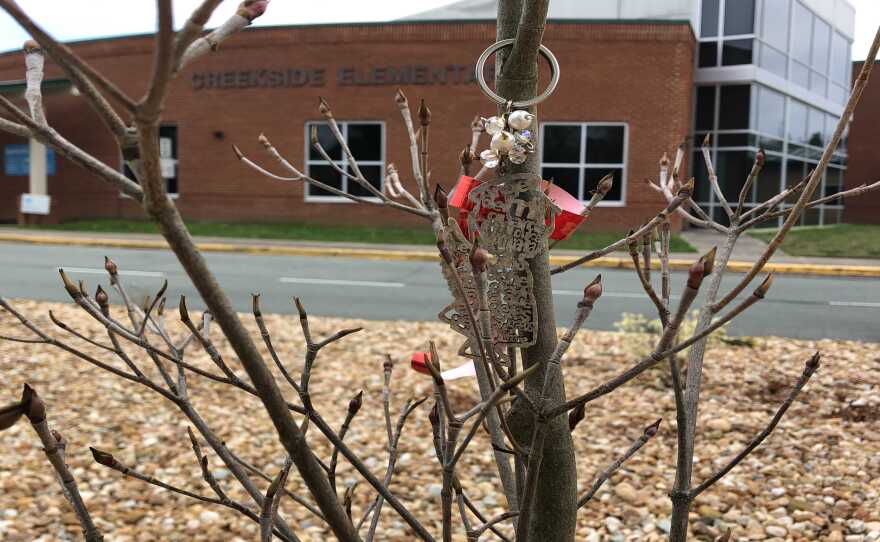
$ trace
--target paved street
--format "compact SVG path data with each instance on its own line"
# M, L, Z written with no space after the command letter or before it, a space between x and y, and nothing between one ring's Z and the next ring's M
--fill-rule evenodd
M311 314L376 319L432 320L450 298L436 263L210 253L206 257L238 310L250 311L250 292L261 292L265 312L294 312L290 297L298 294ZM734 335L777 335L801 338L832 338L880 341L880 279L786 276L778 276L768 297L734 322L729 329ZM171 300L185 293L194 308L201 308L197 295L171 253L165 251L51 246L0 242L0 296L60 301L67 301L56 269L63 266L73 279L84 280L92 291L98 280L106 284L102 258L107 253L117 261L130 291L141 297L153 292L167 277ZM605 294L590 319L588 328L610 330L624 312L652 314L652 306L642 292L632 270L577 269L555 277L557 323L567 325L584 285L600 271L604 276ZM680 291L684 278L680 272L673 276L673 293ZM733 275L725 283L729 288L740 275Z

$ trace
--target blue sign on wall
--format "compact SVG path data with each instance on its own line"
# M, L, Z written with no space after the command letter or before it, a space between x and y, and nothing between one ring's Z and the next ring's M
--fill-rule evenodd
M5 146L4 151L4 174L7 176L29 176L29 144L10 144ZM47 147L47 175L56 175L56 160L54 151Z

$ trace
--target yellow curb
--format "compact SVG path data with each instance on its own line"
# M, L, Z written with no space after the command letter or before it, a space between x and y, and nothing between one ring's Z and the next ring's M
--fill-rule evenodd
M434 261L438 259L437 252L425 250L389 250L364 248L304 247L253 244L252 245L212 242L199 242L197 247L204 252L218 252L290 256L343 257L365 259L406 261ZM139 249L168 249L167 243L163 240L70 237L46 235L28 235L9 233L1 233L0 241L50 245L82 246ZM785 263L767 263L762 271L780 274L796 274L826 276L866 277L880 277L880 266L862 266ZM584 263L582 267L630 269L634 266L630 258L603 257ZM745 261L732 261L727 264L730 271L744 273L751 269L753 264ZM556 266L566 264L577 259L570 256L551 255L550 264ZM674 270L686 270L694 260L677 260L670 260L670 268ZM659 268L659 262L654 260L651 267Z

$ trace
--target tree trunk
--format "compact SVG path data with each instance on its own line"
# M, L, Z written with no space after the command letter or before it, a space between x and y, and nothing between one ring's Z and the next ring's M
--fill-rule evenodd
M549 425L527 540L534 542L573 542L576 525L577 478L573 444L566 417L560 415ZM500 0L498 8L497 40L517 38L513 50L505 49L498 56L496 62L496 91L502 96L511 100L529 99L537 95L537 47L541 43L547 11L548 0ZM546 244L544 250L529 262L533 280L533 290L537 306L538 326L536 344L523 352L524 369L538 363L546 363L555 348L557 340L548 252ZM535 423L533 415L520 404L514 403L509 415L510 427L519 444L525 447L530 445ZM544 371L540 370L525 382L525 392L535 399L543 389ZM555 405L565 400L563 377L558 374L549 393L547 405ZM526 162L512 170L516 173L528 172L540 176L540 166L536 154L532 154ZM532 129L538 134L537 117Z

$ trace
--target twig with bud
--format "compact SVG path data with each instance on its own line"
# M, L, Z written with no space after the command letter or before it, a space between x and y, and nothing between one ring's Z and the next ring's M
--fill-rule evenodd
M755 159L753 165L741 190L739 195L736 210L735 208L734 218L739 219L744 211L746 199L747 199L753 185L764 166L766 156L763 148L759 148L755 156Z
M47 419L47 410L45 404L34 389L25 383L20 401L0 408L0 431L8 428L15 424L21 417L26 417L42 443L44 451L49 462L57 475L63 494L71 506L81 527L86 542L103 542L103 536L94 523L81 495L74 477L67 465L64 458L64 450L66 442L61 434L49 427Z
M271 542L274 529L274 524L276 520L281 500L284 494L284 488L292 466L292 463L288 456L282 468L270 484L268 488L261 507L259 523L260 525L260 538L261 542Z
M569 239L591 215L596 206L607 196L613 186L613 182L614 178L613 173L609 173L599 180L596 190L592 194L591 198L580 213L581 221L577 222L574 229L568 234ZM552 250L561 240L557 240L550 241L549 248Z
M112 453L93 447L89 448L96 463L120 473L124 476L136 479L151 485L209 504L219 505L232 509L259 524L259 517L257 513L235 501L202 495L168 483L123 464ZM295 542L299 539L290 537L279 531L275 532L279 537L290 542Z
M651 425L645 428L643 432L635 442L619 457L610 464L598 475L588 491L578 499L577 506L580 508L587 504L595 495L604 483L630 458L634 455L651 439L656 435L663 419L659 419Z
M216 52L223 41L252 24L254 20L262 15L268 7L269 0L245 0L240 3L236 12L208 34L198 37L213 12L222 0L204 0L193 12L176 37L174 47L174 73L180 72L197 59L212 52Z

